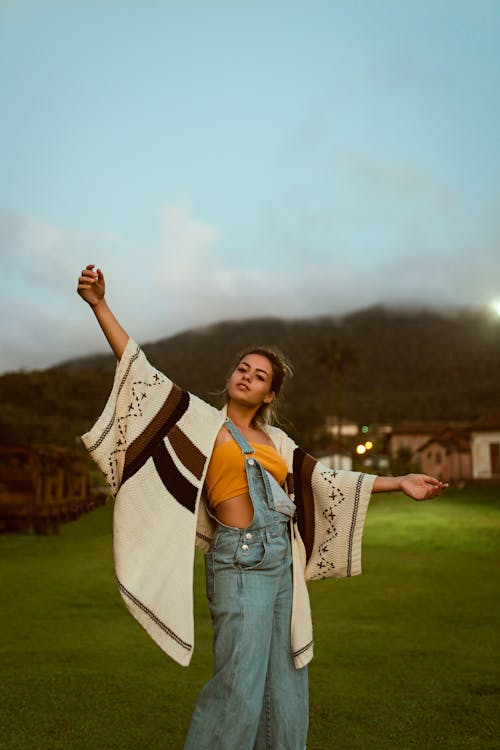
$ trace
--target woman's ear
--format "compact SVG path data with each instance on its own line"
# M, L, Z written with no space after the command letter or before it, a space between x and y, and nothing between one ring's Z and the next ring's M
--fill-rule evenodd
M272 402L275 398L276 397L274 391L270 391L263 399L264 403L268 404Z

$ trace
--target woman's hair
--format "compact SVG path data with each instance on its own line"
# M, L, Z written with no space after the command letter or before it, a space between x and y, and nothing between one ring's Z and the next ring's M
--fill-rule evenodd
M272 377L270 391L274 392L275 398L270 404L265 403L260 406L253 419L253 424L273 424L278 422L277 411L279 398L282 393L285 380L293 375L293 370L291 365L283 353L278 349L274 347L249 347L239 352L236 356L227 374L226 379L229 379L243 358L250 354L257 354L265 357L270 361L272 368ZM225 389L226 401L227 399L227 392Z

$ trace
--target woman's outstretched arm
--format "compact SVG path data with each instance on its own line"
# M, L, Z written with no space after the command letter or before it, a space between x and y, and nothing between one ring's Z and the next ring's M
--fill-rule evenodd
M446 489L449 486L430 476L422 474L408 474L408 475L396 477L390 477L378 476L373 485L372 492L402 491L411 498L415 500L422 500L431 499L440 494L442 489Z
M104 334L118 360L121 358L129 339L127 332L123 329L108 306L105 299L105 283L104 276L100 268L95 269L95 264L89 264L82 271L78 281L78 285L77 289L78 293L92 308Z

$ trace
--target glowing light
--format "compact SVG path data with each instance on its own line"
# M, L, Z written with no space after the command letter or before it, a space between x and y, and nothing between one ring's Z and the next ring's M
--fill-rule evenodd
M362 433L365 434L367 433L369 428L367 427L369 426L363 425L361 429Z
M495 299L497 300L492 301L491 306L492 309L495 314L500 317L500 299Z
M365 445L361 444L358 444L356 447L356 452L360 455L364 454L366 452L366 448Z
M366 450L369 450L373 448L373 442L371 441L367 441L366 440L365 445Z

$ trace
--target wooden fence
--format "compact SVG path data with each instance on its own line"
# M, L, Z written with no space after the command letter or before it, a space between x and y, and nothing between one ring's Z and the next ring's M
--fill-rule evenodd
M106 490L101 488L91 488L89 471L78 453L65 448L55 446L27 444L1 444L0 449L0 532L27 532L44 533L57 532L60 524L77 518L105 502L108 494Z

